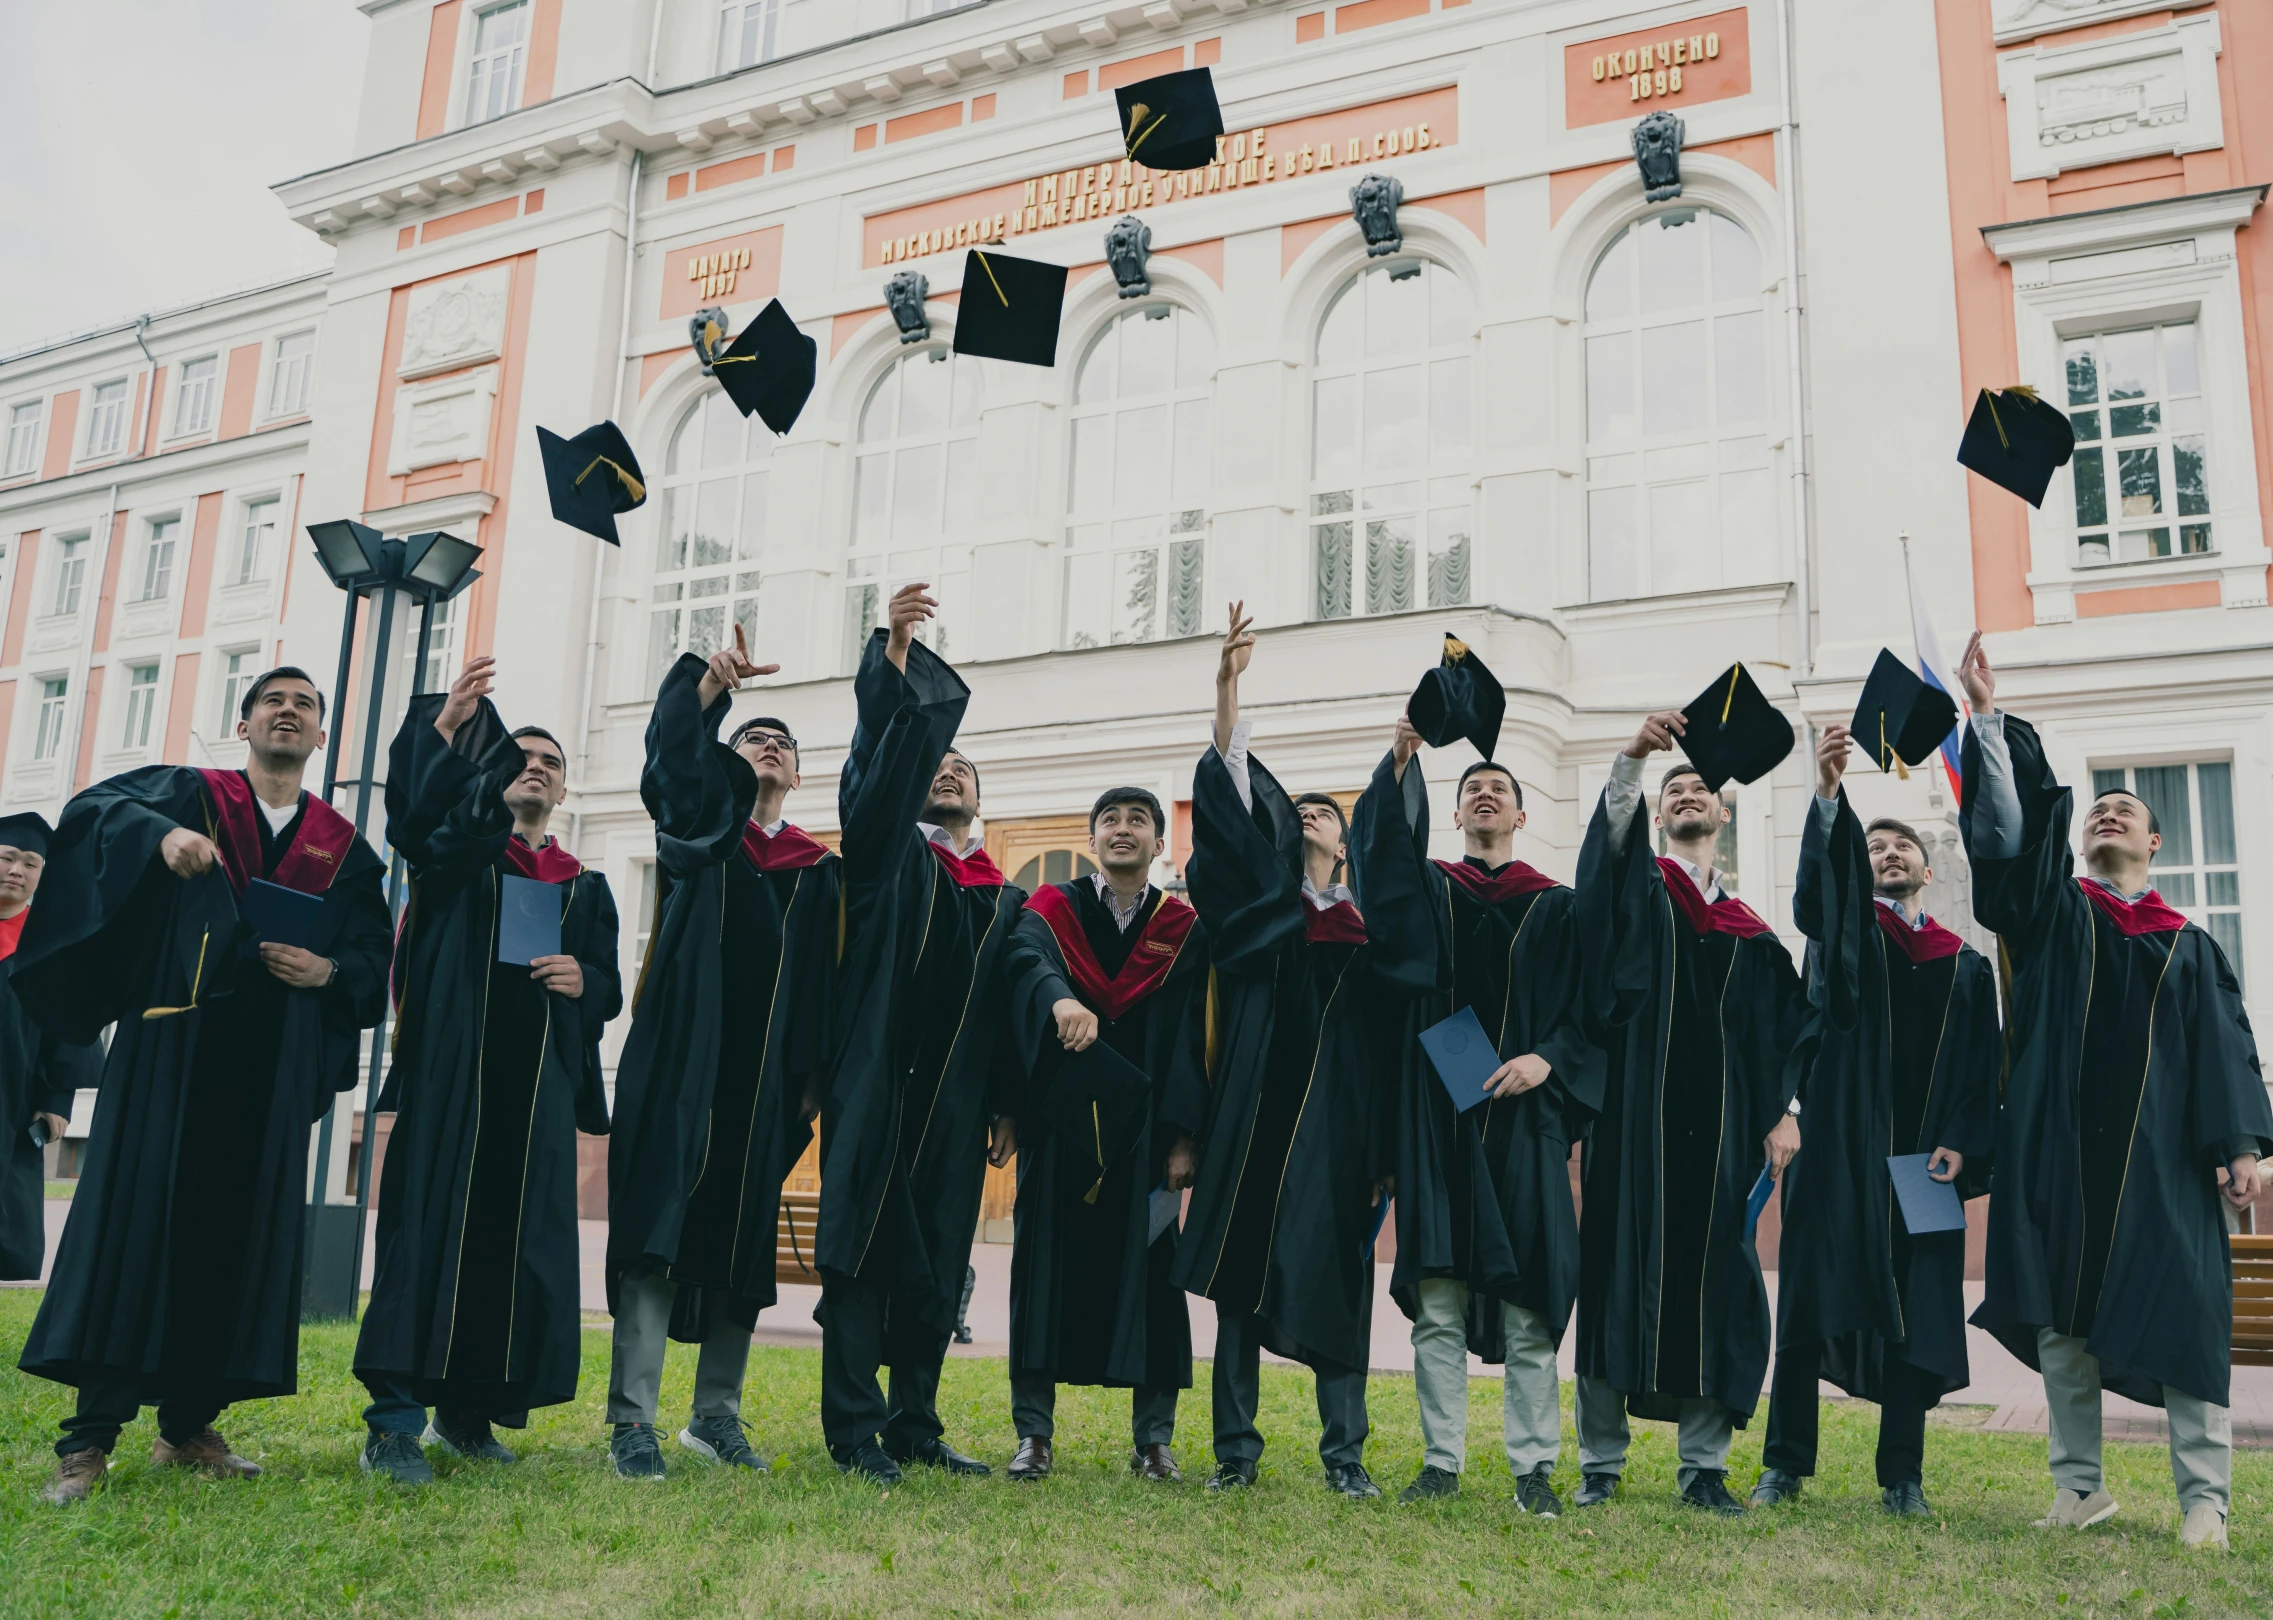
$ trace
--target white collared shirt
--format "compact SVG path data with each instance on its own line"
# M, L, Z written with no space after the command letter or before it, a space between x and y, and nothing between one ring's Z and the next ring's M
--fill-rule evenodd
M1117 895L1102 871L1090 873L1098 897L1106 906L1120 931L1125 933L1143 909L1152 890L1149 882L1141 888L1126 910L1122 908Z
M981 840L975 835L966 846L958 847L953 837L945 828L935 824L919 821L916 828L929 842L937 843L959 858L967 857L980 846Z

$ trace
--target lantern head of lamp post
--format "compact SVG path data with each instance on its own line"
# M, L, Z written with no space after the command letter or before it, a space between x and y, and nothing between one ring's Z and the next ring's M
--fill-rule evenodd
M343 519L309 525L308 533L315 546L319 562L335 586L355 594L384 582L386 571L386 542L380 531L353 520Z
M402 582L413 595L432 601L446 601L463 592L479 575L472 565L482 556L481 548L440 530L411 535L403 544Z

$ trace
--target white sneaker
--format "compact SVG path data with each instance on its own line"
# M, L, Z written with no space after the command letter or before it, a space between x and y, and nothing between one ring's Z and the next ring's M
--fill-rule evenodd
M2191 1548L2213 1547L2221 1551L2229 1550L2226 1515L2209 1502L2198 1502L2186 1511L2179 1534L2181 1545Z
M2079 1492L2064 1488L2057 1490L2052 1506L2045 1517L2035 1522L2037 1528L2068 1529L2084 1529L2108 1519L2118 1511L2120 1505L2104 1487L2087 1497Z

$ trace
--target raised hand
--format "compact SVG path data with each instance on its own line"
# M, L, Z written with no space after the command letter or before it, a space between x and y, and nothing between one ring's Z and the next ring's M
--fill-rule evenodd
M1817 796L1829 800L1837 796L1851 745L1850 729L1843 725L1833 724L1826 727L1816 748Z
M1686 717L1680 710L1652 712L1623 751L1629 758L1644 758L1651 752L1672 750L1685 731Z
M1395 776L1401 781L1403 770L1422 745L1422 739L1411 723L1408 715L1400 715L1394 728L1391 752Z
M919 582L902 586L890 599L887 612L888 633L887 656L894 666L904 672L915 624L935 616L938 602L928 594L928 584Z
M1243 601L1229 604L1228 627L1220 648L1219 665L1216 678L1219 685L1234 683L1249 665L1256 640L1251 631L1253 617L1245 615Z
M447 741L454 739L455 734L474 714L481 699L490 693L494 682L495 658L485 655L471 660L450 687L446 700L434 722L436 731Z
M1959 680L1972 713L1977 716L1984 716L1994 712L1995 677L1982 644L1982 632L1976 629L1970 637L1958 669Z
M700 706L706 710L722 695L737 690L743 680L779 671L779 664L757 665L750 660L742 626L738 622L734 628L734 642L731 648L722 648L710 656L707 669L699 685Z

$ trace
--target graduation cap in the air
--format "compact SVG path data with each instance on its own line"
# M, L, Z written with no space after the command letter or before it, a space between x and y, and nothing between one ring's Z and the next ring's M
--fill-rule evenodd
M1923 764L1949 735L1957 720L1956 704L1948 693L1925 682L1889 650L1882 649L1864 686L1852 724L1853 739L1871 753L1880 770L1907 776L1907 766Z
M1492 760L1504 716L1506 694L1500 682L1464 642L1447 633L1439 666L1424 673L1409 702L1408 719L1427 745L1439 748L1465 736L1483 759Z
M2075 444L2072 424L2064 412L2038 398L2033 388L2018 385L2001 390L1982 389L1978 396L1956 457L1961 464L2039 507L2055 470L2069 461Z
M1122 138L1129 159L1155 170L1192 170L1214 162L1217 138L1226 133L1208 67L1189 70L1173 72L1117 88L1116 95Z
M37 812L23 812L0 818L0 847L10 847L22 852L45 856L53 828Z
M814 387L817 370L817 342L800 330L778 299L774 299L712 363L714 373L729 398L745 417L755 412L775 434L785 434L795 422Z
M566 440L539 425L536 429L554 518L611 544L620 545L614 516L642 505L647 497L644 478L628 440L613 422L603 422Z
M1687 723L1681 741L1688 761L1714 793L1730 780L1748 784L1767 774L1791 752L1795 736L1790 722L1766 699L1741 663L1733 665L1682 710Z
M1080 1052L1062 1052L1041 1110L1060 1140L1074 1174L1086 1183L1084 1202L1094 1202L1108 1170L1130 1151L1145 1124L1150 1086L1148 1077L1111 1047L1099 1040Z
M953 352L1046 367L1054 365L1067 271L1061 266L972 249L967 254L953 340Z

